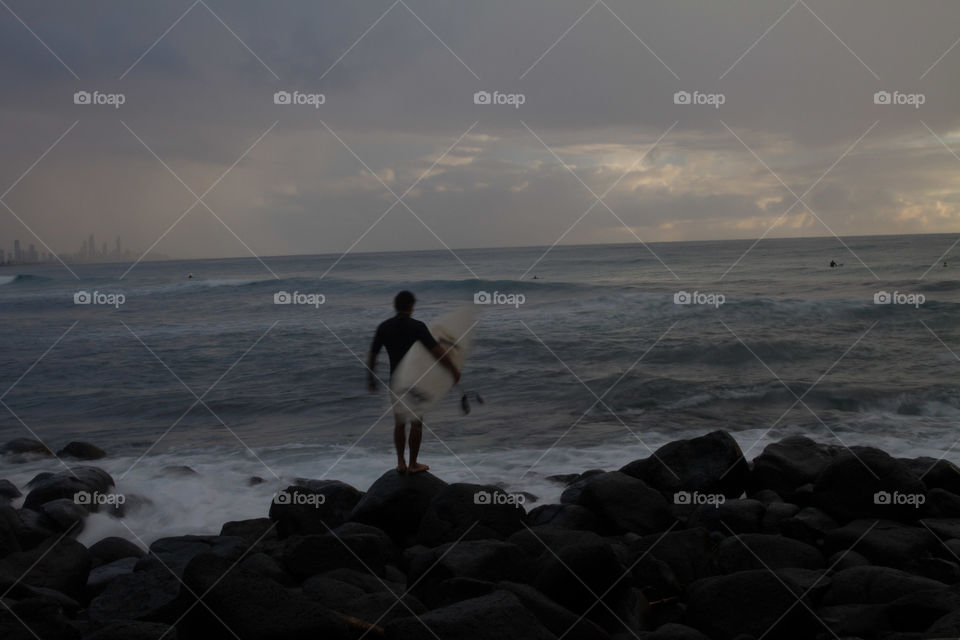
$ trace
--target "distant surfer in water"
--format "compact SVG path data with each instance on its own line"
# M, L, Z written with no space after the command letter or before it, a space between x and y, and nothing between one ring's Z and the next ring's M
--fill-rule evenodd
M416 299L410 291L401 291L394 298L395 316L383 322L378 326L370 348L367 367L368 371L367 382L368 390L374 394L377 390L377 382L374 374L377 356L381 348L385 347L388 353L391 376L406 353L417 341L421 342L443 366L449 370L456 382L460 381L460 372L431 334L427 326L422 322L411 317ZM408 471L414 473L428 470L428 466L417 462L422 436L422 415L410 421L410 461L408 466L405 460L406 430L407 417L399 404L403 401L391 391L391 403L394 408L394 441L398 458L397 471L401 473Z

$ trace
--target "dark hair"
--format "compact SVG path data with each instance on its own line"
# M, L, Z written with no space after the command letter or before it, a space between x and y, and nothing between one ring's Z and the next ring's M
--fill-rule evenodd
M412 292L406 290L402 290L394 297L394 307L397 312L406 312L411 310L416 300Z

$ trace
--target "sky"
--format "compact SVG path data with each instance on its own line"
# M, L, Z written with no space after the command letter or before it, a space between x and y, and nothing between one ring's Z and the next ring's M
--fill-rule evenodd
M209 257L618 242L960 232L960 5L953 0L890 1L880 0L512 0L254 1L246 0L92 1L4 0L0 4L0 248L9 249L15 238L61 254L74 253L88 234L150 256Z

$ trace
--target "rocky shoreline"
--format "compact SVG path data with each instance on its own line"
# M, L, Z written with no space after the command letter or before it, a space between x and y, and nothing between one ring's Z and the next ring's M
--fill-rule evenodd
M11 640L304 639L548 639L731 640L846 638L909 640L960 637L960 468L931 458L899 459L873 447L844 448L793 436L772 444L749 462L729 433L720 431L671 443L617 470L594 470L551 478L565 486L560 503L536 506L496 486L445 482L432 474L401 475L391 469L364 491L335 480L298 479L274 497L261 518L224 523L220 534L156 539L148 550L121 538L107 538L87 547L74 540L90 512L106 510L120 520L132 505L120 497L109 473L83 462L39 476L22 488L0 479L0 637ZM5 464L25 455L53 455L37 442L20 439L0 447ZM86 443L72 443L58 453L79 462L103 457L104 452Z

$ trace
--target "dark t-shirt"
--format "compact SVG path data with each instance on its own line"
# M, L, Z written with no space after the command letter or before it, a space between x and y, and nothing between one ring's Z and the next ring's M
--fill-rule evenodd
M381 323L377 329L370 349L373 354L377 354L382 346L386 348L389 357L391 374L412 345L419 340L429 350L438 344L424 323L404 314L397 315Z

